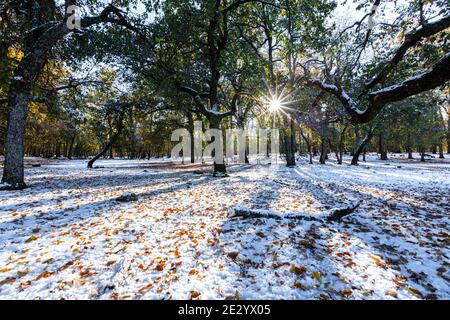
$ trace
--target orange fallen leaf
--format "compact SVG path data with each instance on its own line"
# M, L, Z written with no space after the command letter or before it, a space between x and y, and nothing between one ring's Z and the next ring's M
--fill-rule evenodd
M348 289L343 289L345 290L342 290L341 294L345 297L350 297L352 294L352 290Z
M395 291L390 291L389 290L388 295L395 298L397 297L397 292Z
M153 284L148 284L137 291L139 291L139 293L143 294L150 290L150 289L154 287Z
M114 265L116 262L116 260L112 260L108 261L106 265L109 267L110 266Z
M199 273L197 270L193 269L189 271L189 275L198 275Z
M159 263L158 264L155 269L158 271L163 271L165 269L166 263L163 261L162 261Z

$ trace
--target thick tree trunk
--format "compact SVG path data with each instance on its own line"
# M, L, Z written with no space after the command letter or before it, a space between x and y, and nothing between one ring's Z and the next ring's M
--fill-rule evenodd
M8 111L7 132L5 146L5 158L2 182L8 185L9 188L14 189L22 189L27 187L24 181L24 138L28 108L28 104L30 97L30 90L29 86L23 84L19 81L13 80L10 89L8 101Z
M214 160L213 170L214 168L214 176L217 176L222 177L227 176L227 171L224 159L222 159L222 163L218 163ZM212 116L210 118L210 128L213 129L220 129L220 125L221 119L220 117Z
M374 126L370 128L368 133L356 150L351 162L351 165L358 165L359 158L361 154L366 148L366 147L373 137L375 132L375 126Z

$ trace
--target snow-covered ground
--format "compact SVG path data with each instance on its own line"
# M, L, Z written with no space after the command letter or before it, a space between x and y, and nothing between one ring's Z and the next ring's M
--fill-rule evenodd
M436 159L424 164L417 161L397 160L382 162L369 155L368 161L357 167L329 165L308 165L302 161L296 168L288 169L283 166L233 166L229 178L217 179L211 176L208 167L203 174L195 167L170 168L163 162L117 160L99 162L100 169L87 170L85 161L47 161L41 168L26 168L29 189L14 192L0 191L0 299L312 299L450 299L450 247L449 224L450 202L450 162ZM362 200L361 208L340 223L263 219L231 219L229 215L235 207L268 210L280 213L304 212L312 215L356 201ZM126 192L136 193L138 201L125 203L114 200Z

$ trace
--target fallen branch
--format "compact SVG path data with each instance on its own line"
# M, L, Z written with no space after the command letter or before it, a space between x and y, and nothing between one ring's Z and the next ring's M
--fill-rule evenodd
M332 209L332 210L322 212L315 214L310 214L301 212L297 213L281 213L273 211L260 209L254 209L238 207L231 209L229 217L232 218L236 218L238 217L246 219L259 218L269 218L278 220L287 219L296 220L300 220L330 222L339 222L343 218L351 214L357 210L362 202L358 202L353 204L349 207Z

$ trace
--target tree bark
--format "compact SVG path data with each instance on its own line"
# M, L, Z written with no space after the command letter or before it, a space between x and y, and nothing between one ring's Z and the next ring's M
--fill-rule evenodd
M442 142L439 146L439 157L440 159L444 159L445 158L444 155L444 149L443 144Z
M358 165L359 158L361 154L366 148L366 147L368 144L372 139L374 135L376 126L375 125L370 128L368 133L356 150L351 162L351 165Z
M195 143L194 138L195 140L194 128L194 124L193 113L191 112L187 112L188 124L189 133L191 138L190 145L191 148L190 161L191 164L194 164L196 159L195 158Z
M107 153L110 149L115 143L120 136L124 128L123 118L123 114L122 113L119 117L119 121L116 133L111 137L111 139L96 156L88 162L88 166L86 166L90 169L92 169L95 162Z
M222 159L222 163L217 163L215 160L213 167L214 173L213 173L215 177L217 176L222 177L227 175L227 171L224 159ZM210 117L210 128L213 129L220 129L220 126L221 118L214 116L214 115Z
M408 159L410 160L414 159L413 156L412 149L411 147L407 147Z
M382 132L379 136L379 147L380 159L384 161L387 160L388 160L386 148L384 139L384 135Z
M450 154L450 110L448 112L447 130L447 153ZM450 108L450 106L448 106L449 110Z
M328 159L328 148L329 132L328 127L329 117L327 113L326 119L323 121L322 125L321 144L320 164L325 164L327 159Z
M76 133L71 139L68 150L67 157L69 160L73 160L72 159L73 148L75 143L76 137Z
M28 102L30 98L30 87L27 85L14 80L10 87L8 103L8 111L7 132L5 146L5 158L2 182L8 185L12 189L22 189L27 187L24 181L24 139L27 115L28 111Z
M295 138L294 125L294 121L292 117L288 117L290 118L288 120L286 116L286 120L289 121L289 128L290 126L289 132L285 134L284 138L285 144L286 160L288 168L289 167L293 167L296 165L295 154Z
M312 164L313 164L313 152L310 138L304 132L301 128L300 130L300 133L305 142L306 143L309 156L309 163Z
M340 134L339 144L338 149L338 157L337 161L338 165L342 165L343 164L344 142L345 137L345 133L348 127L348 123L345 123L345 125L343 129Z

